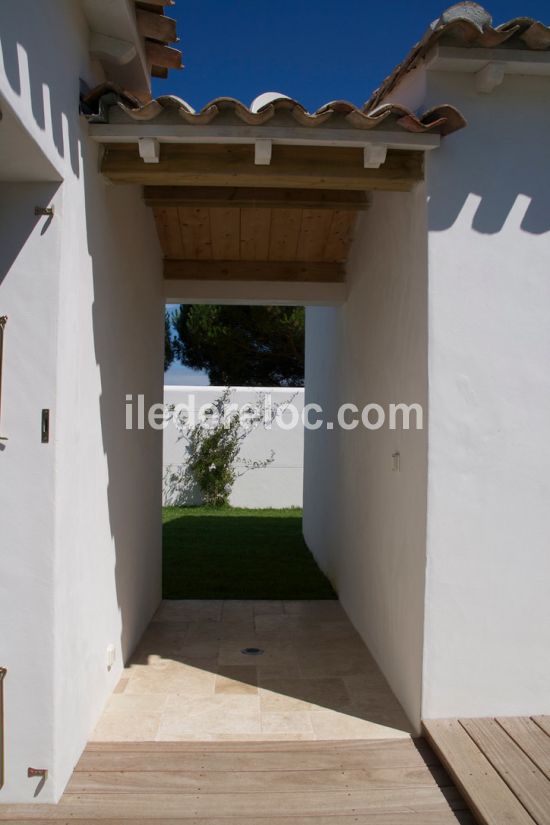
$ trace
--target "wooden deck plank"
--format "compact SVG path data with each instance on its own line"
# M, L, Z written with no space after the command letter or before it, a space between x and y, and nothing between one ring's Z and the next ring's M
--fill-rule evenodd
M363 815L387 812L397 813L438 811L442 813L466 808L456 788L423 788L325 792L317 790L300 792L272 793L267 786L264 793L200 794L149 794L143 793L121 794L117 793L64 795L58 805L24 806L6 806L0 812L0 821L13 820L17 816L30 819L39 817L45 820L95 818L99 820L118 818L161 820L217 817L223 811L224 816L244 819L253 817L286 816L317 816Z
M418 738L388 739L313 740L233 741L139 741L134 742L94 741L88 743L84 753L98 751L106 753L110 751L143 753L148 752L188 753L197 751L205 753L254 753L325 752L344 751L348 753L355 751L377 751L381 749L394 749L399 751L413 748L424 754L434 752L424 738Z
M258 759L259 751L252 742L248 750L168 750L161 749L162 742L157 750L128 750L94 749L87 747L74 771L147 771L171 770L180 771L228 771L241 770L258 772L284 770L339 770L399 768L407 769L439 765L439 760L428 747L417 748L408 740L390 740L378 743L378 747L328 748L294 750L288 749L264 750Z
M532 719L549 737L550 735L550 716L546 715L539 715L537 716L533 716Z
M248 822L252 825L475 825L475 821L467 811L449 811L396 812L359 815L353 813L333 816L323 815L313 818L309 816L292 816L242 817L240 821ZM105 819L89 818L75 820L64 817L56 819L45 818L39 816L25 819L16 818L11 820L21 825L26 822L31 822L35 825L69 825L76 822L80 825L96 825L99 820L105 825L146 825L160 821L165 825L239 825L237 820L221 816L202 818L164 818L160 820L154 819L118 817ZM0 822L2 820L0 805Z
M516 796L538 825L550 825L550 784L544 775L495 719L460 719L461 724L495 769L501 778Z
M242 771L237 768L233 771L175 771L170 769L162 771L129 771L126 767L119 771L107 771L75 772L66 790L67 794L92 793L131 793L135 792L160 793L264 793L267 786L272 794L319 788L325 791L404 788L413 787L445 787L451 784L445 771L441 768L389 768L317 770Z
M491 764L458 720L454 719L424 720L423 728L429 741L463 794L478 821L486 825L533 825L534 821L514 794L496 772Z
M525 752L544 774L550 780L550 737L531 719L527 717L498 717L497 721L512 738L521 749Z

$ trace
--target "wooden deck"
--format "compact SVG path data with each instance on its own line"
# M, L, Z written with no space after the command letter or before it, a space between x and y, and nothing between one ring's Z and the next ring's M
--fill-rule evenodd
M99 821L110 825L160 823L167 825L234 825L247 822L256 825L422 825L474 825L463 799L424 740L392 740L305 742L207 742L92 743L87 746L59 805L0 805L0 821L91 825Z
M480 825L550 825L550 716L535 717L505 717L501 718L432 720L423 722L425 734L469 804Z

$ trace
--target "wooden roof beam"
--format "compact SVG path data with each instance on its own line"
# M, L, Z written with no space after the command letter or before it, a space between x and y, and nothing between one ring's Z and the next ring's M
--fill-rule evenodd
M165 15L137 8L136 9L136 18L138 30L142 37L148 38L165 43L169 43L177 41L177 25L176 20L165 16Z
M222 187L153 186L144 186L144 199L147 205L153 207L225 207L321 209L363 211L369 208L371 201L370 193L358 190L342 191L338 190L265 188Z
M145 40L145 52L147 61L150 65L161 68L174 69L182 69L182 58L181 51L150 40Z
M288 281L326 283L342 283L345 279L345 269L343 264L335 262L264 261L197 260L164 259L164 278L168 280L229 281L271 281L284 282Z
M237 184L242 187L355 190L377 190L410 191L423 177L423 154L419 152L388 150L385 163L378 168L364 168L364 151L359 148L292 146L274 146L271 165L254 164L254 145L212 144L161 144L159 164L143 164L135 144L107 144L101 168L103 174L113 182L147 185L233 187Z

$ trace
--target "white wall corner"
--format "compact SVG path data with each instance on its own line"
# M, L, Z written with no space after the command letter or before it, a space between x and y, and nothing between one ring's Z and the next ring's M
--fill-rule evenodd
M478 93L490 94L503 82L505 74L505 62L490 62L475 74L475 88Z
M160 159L160 145L158 139L154 138L140 138L138 141L139 154L145 163L159 163Z
M272 149L272 140L268 138L257 138L255 141L255 165L271 165Z
M364 168L378 168L385 162L387 154L387 146L380 144L371 144L364 147L364 157L363 162Z

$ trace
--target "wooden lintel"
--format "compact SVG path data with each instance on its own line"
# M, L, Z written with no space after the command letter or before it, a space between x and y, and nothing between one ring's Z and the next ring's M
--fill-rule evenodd
M139 33L143 37L167 43L175 42L177 39L177 25L175 20L164 15L138 8L136 8L136 19Z
M282 208L322 209L360 211L368 209L371 201L368 193L359 190L343 191L337 190L223 187L147 186L143 188L146 205L154 207L197 207Z
M148 63L157 67L164 67L168 69L175 69L182 68L181 51L150 40L145 40L145 50Z
M378 190L409 191L423 176L423 152L388 150L386 162L378 169L364 168L363 148L274 145L271 165L254 164L254 146L225 144L173 144L161 143L160 160L158 164L146 166L142 163L135 144L107 144L102 164L102 173L113 182L166 186L185 186L242 187L349 190Z
M332 262L265 261L195 260L164 259L164 279L171 280L260 281L339 283L345 280L344 264Z

